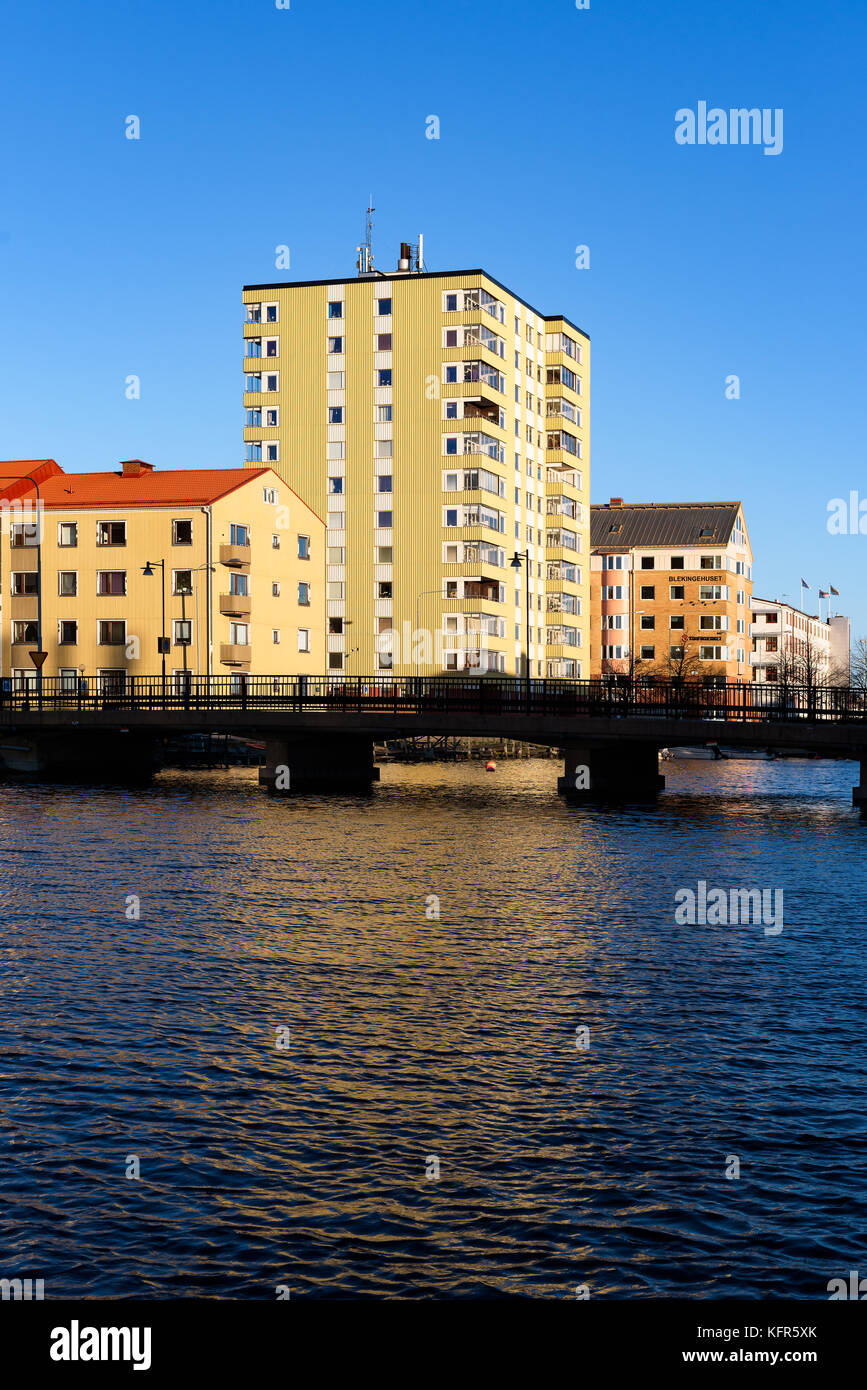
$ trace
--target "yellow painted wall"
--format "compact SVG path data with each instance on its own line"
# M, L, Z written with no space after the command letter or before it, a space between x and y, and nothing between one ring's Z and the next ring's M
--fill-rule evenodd
M207 631L208 593L211 598L214 676L244 670L257 674L320 673L324 667L324 526L275 474L265 474L213 503L209 509L186 506L45 508L42 526L42 622L46 677L76 669L90 676L100 670L124 670L133 675L157 674L162 667L157 644L161 629L161 573L158 562L166 560L166 634L174 639L174 620L192 620L192 642L186 647L187 669L202 676L208 672ZM2 591L2 673L34 670L29 654L36 641L13 646L14 622L37 619L37 598L13 596L12 574L37 568L36 547L12 547L9 534L14 514L4 518L0 546L0 587ZM220 595L228 593L231 567L220 562L220 546L229 542L232 522L250 528L249 562L238 571L249 575L251 617L238 617L251 626L249 660L233 666L220 661L222 646L229 643L231 618L220 612ZM203 568L193 575L193 596L173 595L172 571L207 567L208 510L211 516L213 574ZM110 547L97 544L97 521L125 521L126 545ZM126 571L126 595L110 596L97 594L97 571ZM98 644L99 620L125 620L126 644L115 647ZM173 544L173 520L192 519L193 544ZM73 645L59 643L59 620L76 620L78 641ZM77 572L77 596L59 595L59 572ZM184 646L174 641L165 665L168 673L184 668ZM59 545L60 522L78 523L77 546ZM297 534L311 537L311 560L298 559ZM310 608L298 606L298 580L310 582ZM298 652L299 627L311 630L310 653ZM277 489L277 504L263 500L264 486ZM152 578L141 573L147 561L157 566ZM280 597L272 595L272 582L280 582ZM281 633L280 644L271 641L274 629ZM271 542L274 534L280 537L279 550Z
M524 646L524 575L508 565L514 551L528 548L527 527L532 527L532 674L546 674L549 662L564 657L580 663L575 674L589 673L589 340L561 319L532 316L534 381L526 380L528 310L522 302L478 272L349 280L327 285L277 285L243 291L246 306L278 305L278 322L244 323L244 338L278 339L278 356L245 359L245 371L280 371L278 392L244 395L245 407L277 405L280 425L245 428L247 444L278 442L280 459L272 464L317 511L326 516L329 500L328 421L328 400L344 408L344 537L329 531L329 546L345 546L345 569L328 569L331 583L344 583L344 598L330 601L328 615L348 622L344 636L330 638L329 647L342 651L349 674L368 674L377 669L377 619L389 617L399 638L415 629L417 610L421 629L441 629L447 615L486 613L505 621L505 637L487 637L488 649L503 654L506 675L521 671ZM547 564L562 554L536 539L555 523L545 508L559 491L580 503L580 519L567 525L579 535L580 551L565 556L581 570L580 582L552 585L552 593L573 592L583 612L561 619L580 634L580 647L539 644L537 633L545 624L548 597ZM376 404L392 403L393 493L380 499L383 510L391 506L394 522L391 538L376 535L377 475L389 469L374 454ZM565 425L581 442L581 460L546 448L548 429L553 427L544 402L561 394L582 410L581 426ZM503 427L483 421L444 419L444 400L477 396L494 394L505 415ZM483 467L503 479L505 496L443 491L443 471ZM506 585L506 603L444 598L446 579L482 575ZM474 383L445 384L444 364L485 361L505 376L505 392L495 394ZM442 437L463 434L479 427L504 446L502 463L481 455L445 456ZM503 533L479 526L445 527L443 508L482 502L504 513ZM443 329L483 323L505 341L503 358L479 346L443 347ZM495 545L503 552L504 566L446 562L443 546L476 539ZM481 309L445 312L443 295L469 289L483 289L504 306L504 324ZM346 375L342 400L327 393L327 337L344 337L343 361L329 364ZM546 384L547 367L563 363L581 378L581 396ZM563 331L580 345L581 364L545 347L545 334ZM547 470L567 466L580 470L581 489L551 487ZM528 480L525 391L533 394L533 478ZM416 670L413 653L402 645L393 672L410 675ZM392 332L391 358L378 358L374 335L378 331ZM394 373L391 392L374 387L378 362ZM377 568L377 545L393 546L391 571ZM375 300L392 298L391 320L377 320ZM329 320L326 307L331 299L344 301L344 318ZM392 605L377 598L379 581L392 583ZM543 510L527 516L525 494L529 487ZM421 663L422 675L443 669L439 662Z

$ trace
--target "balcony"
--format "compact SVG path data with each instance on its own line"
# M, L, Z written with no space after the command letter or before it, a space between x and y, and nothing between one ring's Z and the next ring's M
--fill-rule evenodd
M464 419L479 419L484 420L500 428L500 407L497 402L482 395L475 397L464 397Z
M221 544L219 548L219 559L222 564L235 567L248 566L250 562L250 545Z
M220 643L220 660L222 664L238 667L249 667L251 659L251 645L242 645L227 643Z
M251 613L251 599L249 595L245 595L233 593L224 593L219 595L219 606L221 614L231 617L245 617Z

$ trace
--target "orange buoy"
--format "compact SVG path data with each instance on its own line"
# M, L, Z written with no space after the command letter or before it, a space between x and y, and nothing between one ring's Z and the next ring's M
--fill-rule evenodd
M496 770L496 763L490 759L486 764L485 770L488 772L492 772Z

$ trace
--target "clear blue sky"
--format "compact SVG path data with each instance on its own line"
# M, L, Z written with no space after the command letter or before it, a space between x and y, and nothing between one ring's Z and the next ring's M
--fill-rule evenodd
M798 599L801 574L816 588L834 583L858 633L867 633L866 536L831 537L826 530L827 501L855 489L865 498L865 186L863 78L867 56L865 0L592 0L588 12L567 1L415 4L384 0L295 0L279 11L272 0L90 0L84 5L49 2L5 7L0 78L2 197L0 201L0 454L7 458L53 456L68 470L102 469L135 455L167 468L236 465L242 460L240 287L274 277L274 247L291 247L290 279L351 277L369 192L376 205L374 248L382 268L395 263L398 242L423 232L429 269L483 266L543 312L563 312L590 333L593 345L593 500L743 499L756 557L756 593ZM784 108L784 149L775 158L754 147L681 147L674 141L675 111L703 100L716 107ZM141 140L124 138L125 117L140 116ZM124 379L141 378L141 400L125 400ZM575 269L577 244L590 246L590 269ZM741 379L741 400L724 398L729 374ZM440 140L425 139L425 117L441 120Z

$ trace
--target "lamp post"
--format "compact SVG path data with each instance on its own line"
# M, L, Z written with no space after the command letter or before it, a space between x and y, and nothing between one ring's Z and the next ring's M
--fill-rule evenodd
M37 569L37 651L30 655L36 670L38 708L42 709L42 669L47 656L42 647L42 574L41 551L42 509L38 483L29 475L8 475L0 478L0 481L26 482L35 490L37 501L36 507ZM12 542L12 528L10 522L10 547Z
M530 626L529 621L530 605L529 582L531 562L528 551L521 552L515 551L510 564L513 569L520 570L522 565L526 565L525 574L525 657L526 679L526 709L528 714L530 709Z
M165 559L155 562L147 561L141 572L146 577L152 577L155 571L155 567L159 566L161 570L161 587L162 605L161 636L159 640L159 648L161 656L161 666L163 697L165 699L166 653L165 610Z

